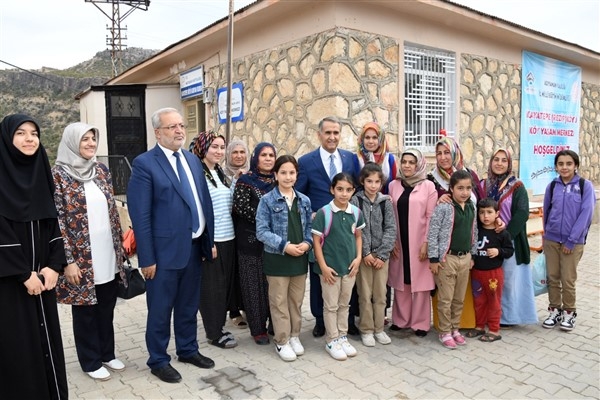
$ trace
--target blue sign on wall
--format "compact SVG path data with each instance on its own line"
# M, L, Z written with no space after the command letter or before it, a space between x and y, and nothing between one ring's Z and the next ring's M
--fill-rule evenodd
M577 66L523 50L522 59L522 85L520 151L520 178L528 189L532 189L534 194L543 194L550 181L556 177L554 169L554 157L557 152L564 149L570 149L578 152L580 120L581 80L581 68Z

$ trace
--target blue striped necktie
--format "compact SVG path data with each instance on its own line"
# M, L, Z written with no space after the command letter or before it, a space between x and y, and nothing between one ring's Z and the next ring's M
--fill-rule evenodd
M337 169L334 162L335 156L332 154L330 154L329 159L330 157L329 172L329 176L330 180L333 180L333 178L337 173Z
M192 231L195 232L199 229L199 216L198 211L189 180L181 162L180 155L177 151L172 154L176 157L176 166L182 190L184 194L185 200L190 208L192 216Z

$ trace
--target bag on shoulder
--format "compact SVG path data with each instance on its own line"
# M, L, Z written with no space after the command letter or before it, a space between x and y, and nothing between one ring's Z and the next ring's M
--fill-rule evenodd
M123 247L127 256L131 256L135 254L137 249L136 242L133 229L130 227L123 235Z
M133 267L127 255L125 255L123 268L127 279L127 288L120 277L120 274L117 274L118 288L117 296L123 299L130 299L140 295L146 292L145 281L139 269Z
M541 253L534 261L532 267L532 275L534 291L534 295L537 296L548 292L547 281L547 275L546 258L544 253Z
M325 238L329 235L331 229L333 218L333 211L330 204L326 204L323 208L324 216L324 230L320 240L322 246L325 242ZM347 204L351 209L354 219L354 220L357 225L361 211L359 208L352 204Z

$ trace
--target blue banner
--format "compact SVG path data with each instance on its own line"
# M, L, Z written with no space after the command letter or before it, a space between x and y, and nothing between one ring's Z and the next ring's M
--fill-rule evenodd
M548 183L557 176L554 169L554 158L556 153L563 149L570 149L578 152L580 119L581 86L581 68L577 66L523 50L522 57L522 85L520 151L520 178L527 189L531 189L535 195L543 194Z

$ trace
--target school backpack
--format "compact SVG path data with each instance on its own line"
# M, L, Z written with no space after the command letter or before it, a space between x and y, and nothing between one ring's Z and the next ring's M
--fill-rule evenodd
M384 224L385 222L385 201L382 201L379 203L383 220ZM364 202L364 199L362 198L363 197L357 196L356 197L359 203L359 209L362 210Z
M329 234L330 232L333 219L333 211L329 203L322 208L324 215L324 230L320 239L321 246L323 246L325 239ZM359 218L361 211L359 208L349 203L348 205L351 209L355 222L358 223Z

